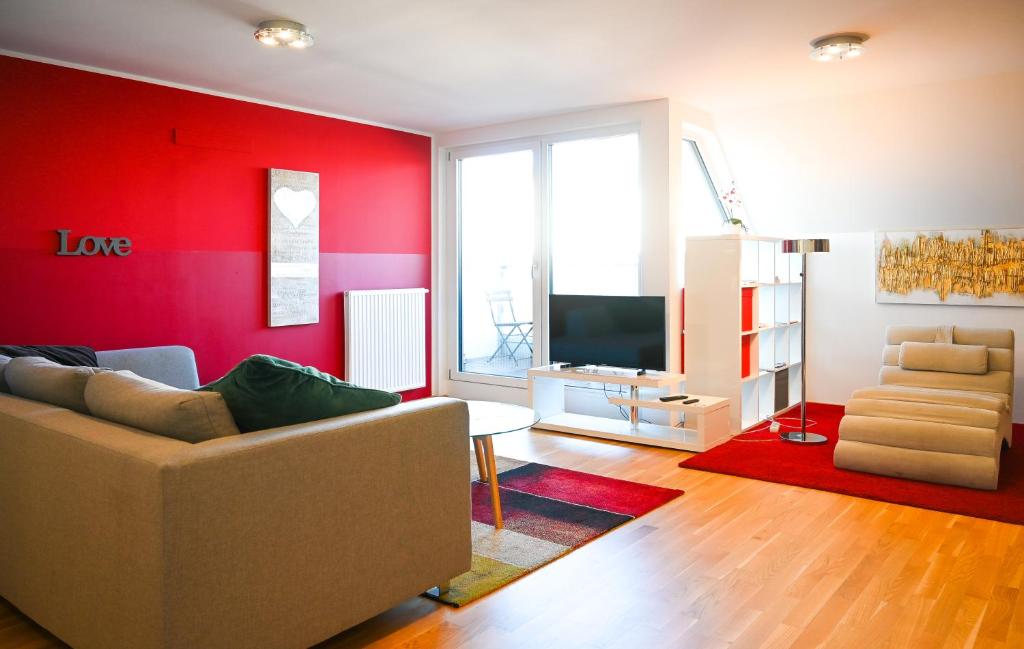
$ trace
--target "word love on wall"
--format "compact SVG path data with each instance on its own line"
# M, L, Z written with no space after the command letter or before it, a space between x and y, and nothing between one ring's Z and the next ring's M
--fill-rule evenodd
M123 257L128 256L131 252L131 239L123 237L82 236L72 248L70 238L71 230L57 230L59 241L57 256L94 256L100 254L106 256L113 255Z

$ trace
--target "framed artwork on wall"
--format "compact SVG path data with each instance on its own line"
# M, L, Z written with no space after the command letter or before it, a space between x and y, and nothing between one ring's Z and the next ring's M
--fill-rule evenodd
M1024 307L1024 228L963 229L899 232L877 232L875 242L875 281L877 303Z
M272 327L318 323L319 317L319 173L274 169L269 169L269 182L268 311L268 326Z

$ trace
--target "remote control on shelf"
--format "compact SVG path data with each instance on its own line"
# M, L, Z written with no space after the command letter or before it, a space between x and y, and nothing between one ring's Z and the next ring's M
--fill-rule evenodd
M681 402L685 405L687 405L699 402L699 398L691 398L693 399L688 399Z
M675 395L673 396L663 396L658 399L663 402L668 402L680 400L684 400L689 398L688 395Z

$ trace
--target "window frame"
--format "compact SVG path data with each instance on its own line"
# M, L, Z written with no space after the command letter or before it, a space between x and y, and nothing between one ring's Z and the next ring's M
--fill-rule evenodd
M684 146L686 140L692 143L698 155L698 159L705 173L705 180L710 183L720 214L723 218L723 225L728 222L728 213L721 199L724 190L735 183L734 179L726 162L723 149L715 133L708 129L689 122L683 122L681 131L680 146Z
M684 147L689 147L693 154L697 162L698 166L705 181L706 186L712 194L714 203L721 220L723 226L731 221L723 203L721 190L716 185L697 140L683 136L682 141ZM682 191L687 191L684 187Z
M442 361L445 367L441 374L450 382L468 386L472 384L502 388L528 389L528 379L462 372L459 357L461 350L460 332L462 324L459 310L461 303L461 218L459 165L462 158L511 152L529 149L534 152L535 247L534 268L535 285L534 290L534 362L541 365L549 362L549 346L547 324L552 283L551 258L552 225L551 210L552 189L551 164L552 145L563 142L636 134L638 149L638 176L642 243L643 237L644 206L643 201L643 139L640 121L630 121L604 126L569 130L538 136L441 148L441 157L444 162L442 226L444 247L444 291L448 295L444 303L446 348ZM637 294L642 296L644 283L644 259L642 254L638 258Z
M554 221L553 210L553 148L555 144L594 139L603 139L633 134L637 136L638 157L637 174L641 245L641 253L638 257L636 295L643 295L644 278L643 247L642 243L644 210L642 181L643 173L642 141L639 124L634 123L574 131L541 138L545 165L545 185L544 189L545 229L547 264L546 286L544 296L544 316L547 317L548 299L554 285L552 253L552 242ZM547 363L549 359L547 352L547 341L545 337L543 362Z

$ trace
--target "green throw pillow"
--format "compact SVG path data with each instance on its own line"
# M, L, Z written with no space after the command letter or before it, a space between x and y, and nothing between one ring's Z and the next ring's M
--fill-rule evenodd
M399 394L355 386L317 369L267 355L255 355L246 359L220 379L198 389L217 392L222 395L240 431L249 432L328 418L395 405L402 400Z

